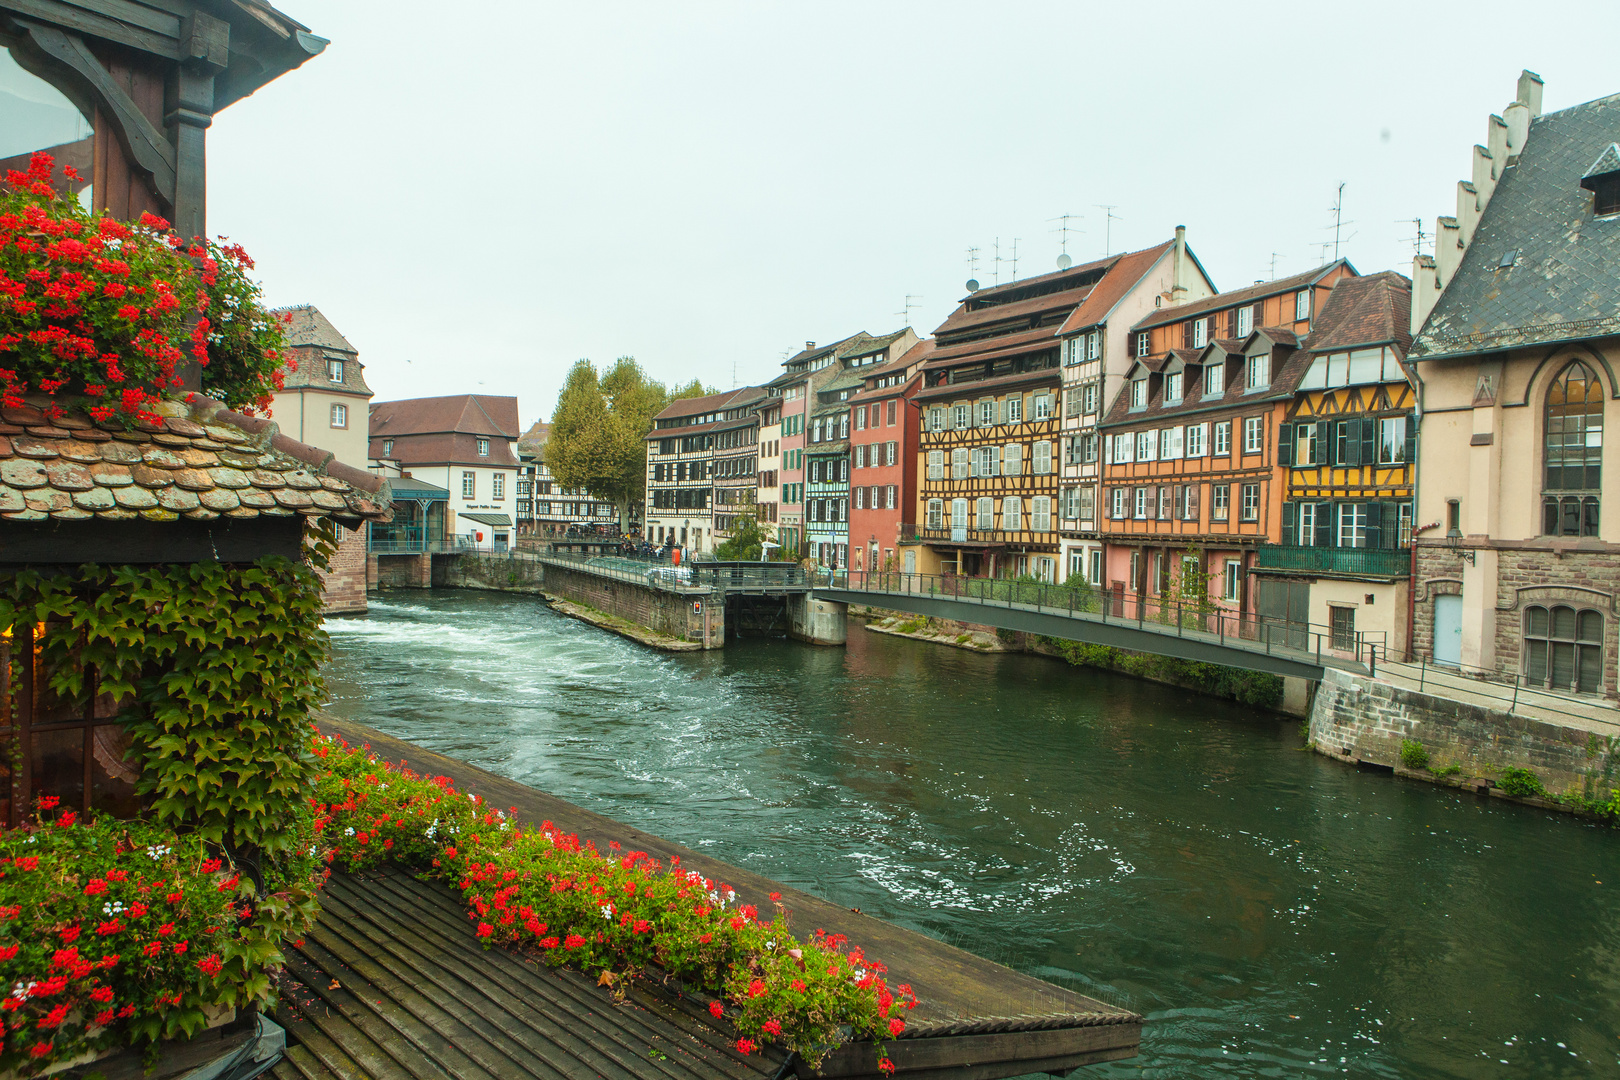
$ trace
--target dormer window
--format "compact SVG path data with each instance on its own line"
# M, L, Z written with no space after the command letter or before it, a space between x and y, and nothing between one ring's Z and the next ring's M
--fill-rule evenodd
M1223 378L1223 371L1224 365L1220 362L1213 362L1205 366L1204 373L1204 386L1203 395L1206 399L1220 396L1224 393Z
M1260 390L1269 387L1270 375L1270 352L1247 357L1245 365L1245 385L1246 391Z
M1178 403L1182 400L1184 375L1180 371L1168 375L1166 381L1166 401L1170 403Z
M483 457L488 457L490 450L490 440L486 438L478 438L476 441L476 447L477 455Z
M344 381L344 362L341 360L328 360L328 369L329 381L336 384L342 384Z
M1146 377L1132 380L1130 388L1130 409L1137 409L1145 408L1147 403L1147 392L1148 386Z
M1591 166L1580 181L1580 186L1593 192L1593 211L1596 216L1608 216L1620 213L1620 144L1611 143Z

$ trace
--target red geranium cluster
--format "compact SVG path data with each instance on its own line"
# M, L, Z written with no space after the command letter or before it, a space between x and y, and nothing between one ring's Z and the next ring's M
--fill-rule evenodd
M461 888L480 940L532 950L551 964L566 964L590 973L632 972L652 965L716 995L710 1011L738 1030L737 1050L747 1055L768 1037L814 1064L842 1039L841 1026L880 1044L905 1030L901 1013L917 1004L910 986L889 987L884 965L868 959L842 936L817 931L805 942L793 937L779 893L769 898L776 910L766 919L728 885L680 867L678 858L667 868L641 851L623 851L615 841L606 854L546 821L537 828L519 825L512 813L491 808L480 797L458 794L447 777L424 778L320 736L312 747L324 766L317 782L316 815L333 858L354 869L394 860L429 871Z
M260 307L258 287L245 275L253 263L238 245L221 246L201 239L185 240L171 233L168 221L145 212L135 224L88 212L77 199L56 191L54 158L36 152L27 171L9 170L0 191L0 404L18 406L26 392L81 394L92 416L157 422L150 408L163 393L181 387L180 365L189 357L202 366L204 390L240 409L266 406L289 362L280 322ZM55 401L45 408L52 417L64 414L64 405ZM61 171L70 180L82 179L70 166Z

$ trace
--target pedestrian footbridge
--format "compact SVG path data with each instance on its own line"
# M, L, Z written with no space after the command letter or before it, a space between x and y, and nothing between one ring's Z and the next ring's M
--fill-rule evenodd
M823 576L812 592L816 600L858 604L1004 629L1317 681L1327 667L1373 675L1388 645L1381 633L1339 634L1329 627L1234 612L1206 601L1183 603L1099 588L1081 588L1021 581L882 572L843 571Z

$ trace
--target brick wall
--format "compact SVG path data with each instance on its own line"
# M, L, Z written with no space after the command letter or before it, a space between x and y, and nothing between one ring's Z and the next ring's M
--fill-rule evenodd
M371 555L374 566L373 581L377 588L427 588L431 586L431 555Z
M1420 742L1428 753L1432 771L1454 764L1461 767L1460 777L1496 778L1504 766L1516 766L1532 770L1552 794L1571 792L1604 798L1620 781L1615 775L1620 762L1620 739L1615 742L1584 730L1499 712L1401 688L1330 668L1317 690L1309 724L1310 739L1319 753L1342 760L1399 766L1402 740ZM1433 773L1416 773L1422 779Z
M325 612L329 614L365 613L366 609L367 571L366 539L364 530L345 530L344 535L331 559L329 568L321 573L324 588Z

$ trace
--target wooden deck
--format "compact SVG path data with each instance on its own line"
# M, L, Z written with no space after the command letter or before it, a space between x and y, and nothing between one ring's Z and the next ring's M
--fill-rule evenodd
M334 875L321 924L289 965L291 988L282 1017L294 1046L276 1074L282 1079L433 1077L646 1077L661 1080L743 1080L785 1072L783 1055L743 1059L729 1049L728 1026L712 1024L703 1005L641 982L623 1005L584 976L550 970L513 953L481 948L456 893L400 875ZM768 893L779 892L798 924L842 933L890 966L892 981L911 983L920 999L903 1036L888 1043L889 1055L905 1080L989 1080L1038 1072L1063 1073L1084 1065L1136 1055L1142 1017L716 860L482 770L360 725L323 717L321 729L424 773L443 776L534 823L547 819L604 849L612 840L728 882L744 901L769 909ZM871 1044L854 1042L830 1054L815 1074L792 1061L799 1076L847 1079L878 1076Z

